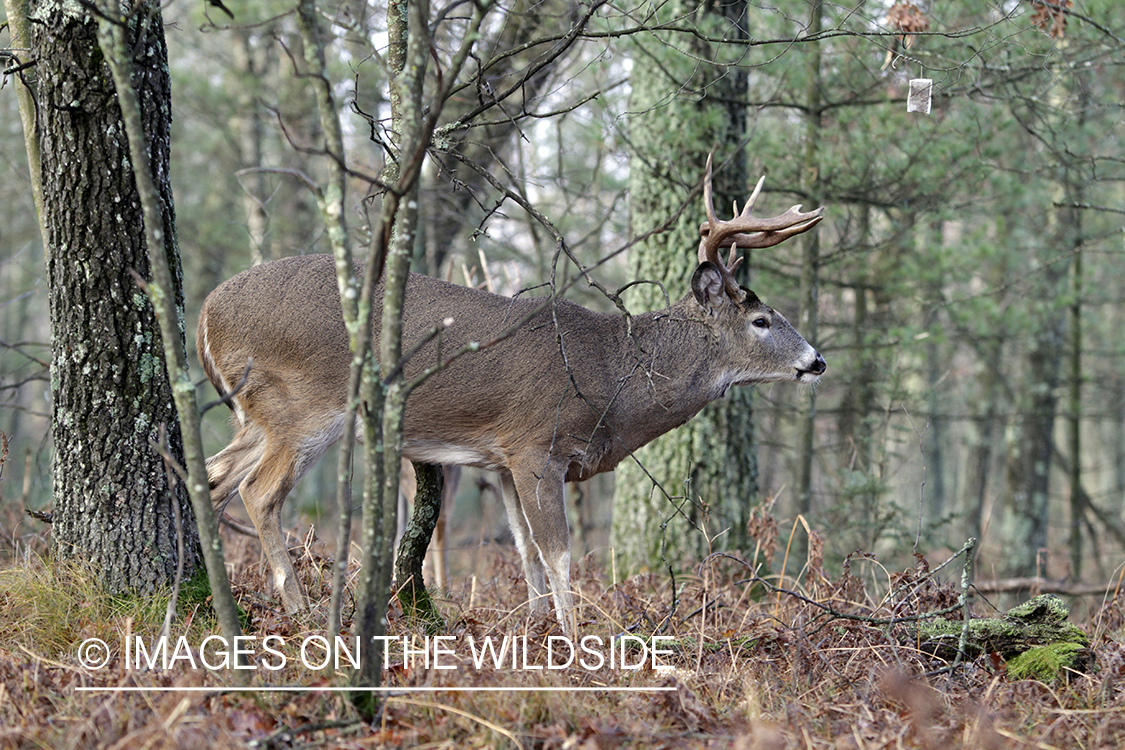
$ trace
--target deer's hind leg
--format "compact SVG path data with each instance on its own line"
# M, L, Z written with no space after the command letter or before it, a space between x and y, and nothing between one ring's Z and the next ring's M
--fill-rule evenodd
M206 461L212 504L217 514L221 514L238 493L239 486L261 459L265 449L265 439L262 431L252 425L247 425L239 429L234 438L226 448Z
M259 539L271 571L272 581L288 612L295 613L307 609L305 595L291 560L282 530L281 511L284 500L296 482L296 454L286 445L271 445L266 447L261 459L241 482L238 489L249 515L257 530Z
M307 610L306 597L291 560L282 530L281 512L285 498L304 474L341 435L343 417L336 418L325 428L282 432L262 436L261 447L257 449L258 459L238 484L237 490L257 531L262 548L269 564L273 583L287 611L293 613ZM248 450L246 454L248 460L252 452ZM235 463L241 468L243 463Z

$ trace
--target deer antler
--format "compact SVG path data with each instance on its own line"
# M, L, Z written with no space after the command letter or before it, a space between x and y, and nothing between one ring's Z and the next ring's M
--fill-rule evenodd
M765 248L778 244L791 237L809 230L822 219L823 207L810 212L801 212L801 205L795 205L783 214L769 218L754 217L751 213L765 180L764 176L760 178L751 196L740 214L735 203L734 210L735 217L728 221L717 221L713 206L712 181L712 156L709 154L704 181L704 198L707 220L700 227L701 240L698 252L699 262L710 261L720 269L727 292L735 299L741 299L743 293L732 275L742 261L742 257L735 257L736 248ZM728 244L732 247L726 264L721 259L719 254L720 248Z

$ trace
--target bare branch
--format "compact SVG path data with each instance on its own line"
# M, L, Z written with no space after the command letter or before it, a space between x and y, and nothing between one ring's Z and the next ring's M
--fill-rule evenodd
M198 409L201 416L209 411L209 410L220 405L225 405L230 406L234 398L246 385L253 363L253 358L248 356L246 367L240 380L228 393L220 394L220 398L207 403Z

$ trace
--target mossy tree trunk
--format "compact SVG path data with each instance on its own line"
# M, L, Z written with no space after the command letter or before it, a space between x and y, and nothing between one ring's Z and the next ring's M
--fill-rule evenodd
M658 40L655 34L639 43L634 51L630 135L635 151L630 164L630 213L634 235L661 226L678 211L699 184L709 151L717 147L716 165L725 164L714 176L715 203L721 219L736 198L740 205L749 195L744 146L746 72L736 65L744 47L709 44L682 36ZM725 531L714 543L715 548L737 548L744 545L748 518L758 490L751 389L733 388L727 399L712 404L689 423L635 453L640 464L627 459L617 469L612 542L619 570L628 572L643 568L683 570L684 562L698 560L712 548L707 539ZM690 278L697 264L698 228L703 216L701 196L685 210L670 231L654 236L635 246L634 278L662 283L668 297L657 284L645 284L628 293L627 303L633 312L660 308L688 293ZM690 17L699 27L726 37L746 37L744 1L697 8ZM668 10L675 15L686 11L686 6L674 2ZM751 263L745 263L739 273L746 273ZM704 59L726 64L703 64Z
M54 449L54 542L61 556L83 556L103 575L110 590L150 590L173 579L177 562L177 543L172 502L179 504L185 545L184 575L190 575L200 562L193 512L181 485L171 494L162 459L152 446L164 426L172 455L182 462L180 431L154 309L130 273L150 277L142 212L130 163L129 150L112 79L98 45L96 23L76 6L44 1L32 4L32 43L35 56L40 140L53 351L51 370ZM145 23L133 24L127 33L135 55L134 76L161 201L169 265L174 269L174 295L182 318L183 301L169 176L170 86L162 23L155 5Z
M408 522L398 549L395 572L398 598L406 615L421 620L429 631L438 632L443 626L443 621L435 606L424 582L423 567L425 556L441 513L445 475L442 466L415 462L413 466L416 478L413 512ZM435 554L441 554L441 550L435 550Z
M823 80L821 46L814 42L804 50L806 54L806 104L804 115L803 193L809 205L821 205L820 163L819 148L822 132L824 105L822 93ZM796 477L795 491L800 512L807 518L813 514L813 470L816 445L816 389L808 389L799 402ZM813 346L818 346L818 315L820 252L820 236L818 232L811 232L800 238L803 248L800 272L798 329ZM810 7L810 18L806 34L815 35L820 33L823 21L823 3L819 0L813 0ZM798 539L798 559L806 552L805 539Z

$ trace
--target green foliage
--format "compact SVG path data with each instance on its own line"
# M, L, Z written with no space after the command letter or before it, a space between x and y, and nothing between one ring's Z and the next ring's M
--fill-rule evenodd
M211 596L210 582L205 566L199 566L191 578L181 584L178 596L178 603L182 613L207 602Z
M427 634L431 635L443 633L446 628L445 622L439 611L433 598L425 587L420 586L416 587L408 584L399 588L397 592L397 597L403 609L404 617L411 623L411 627L417 627Z
M94 637L102 639L114 649L129 633L150 636L161 632L172 592L169 587L149 594L113 593L106 590L99 576L80 561L30 556L17 564L0 569L0 621L8 624L0 634L0 648L16 650L20 644L43 656L54 659L70 655L80 641ZM210 602L210 590L206 570L201 566L192 577L182 582L177 600L177 623L181 624L185 635L198 641L217 630L217 623ZM250 629L250 615L240 607L239 615L243 633Z
M1032 648L1008 660L1007 667L1009 677L1014 680L1037 680L1042 682L1051 683L1064 676L1088 660L1089 650L1087 646L1077 643L1057 643Z
M177 596L177 614L182 617L199 617L210 626L217 627L217 616L212 607L212 598L210 582L206 568L201 565L196 570L192 577L182 582ZM250 613L236 601L235 605L241 630L245 633L251 630L252 623Z
M1120 157L1114 134L1120 99L1103 60L1120 53L1120 38L1102 32L1120 27L1120 12L1101 4L1088 10L1092 24L1070 18L1062 41L1029 27L1029 6L1021 4L980 37L971 32L986 23L980 5L955 2L929 5L924 12L933 35L916 38L909 50L886 56L893 40L863 36L863 23L884 23L874 7L824 6L826 27L856 32L823 40L816 170L827 217L817 232L828 251L821 273L819 337L830 368L818 392L820 487L812 522L819 527L867 529L867 543L892 545L921 516L934 544L956 544L944 520L982 515L981 501L1004 482L989 473L1034 450L1044 437L1021 428L1031 410L1043 408L1042 390L1065 386L1048 371L1069 356L1065 318L1073 302L1099 306L1086 328L1099 343L1084 342L1082 371L1098 382L1116 379L1121 350L1111 332L1120 298L1085 289L1077 299L1068 279L1078 231L1097 255L1101 275L1116 289L1121 275L1101 252L1121 222L1110 212L1062 210L1066 199L1111 207L1121 204L1117 176L1105 181L1093 177ZM750 102L760 105L749 132L753 161L770 171L770 184L791 188L801 185L802 123L811 82L803 60L811 44L779 56L771 44L751 48ZM793 300L802 265L798 246L783 245L753 257L756 286L767 289L771 299ZM807 4L782 2L776 14L753 12L757 39L792 35L808 16ZM796 436L784 419L795 401L774 389L781 416L763 465L788 461ZM936 94L932 115L907 114L903 98L909 78L932 77ZM1038 549L1014 528L1001 528L996 511L985 555L1011 542ZM991 462L966 486L961 468L977 460ZM1114 497L1121 487L1091 475L1086 479ZM1091 445L1101 446L1090 413L1082 421ZM838 557L855 540L828 540ZM979 433L994 436L987 450L972 442ZM1086 389L1083 410L1104 399ZM1024 513L1017 494L1004 512ZM789 485L780 475L767 490ZM996 441L1007 425L1010 442ZM1100 466L1121 460L1106 454ZM1028 475L1017 467L1008 477Z

